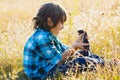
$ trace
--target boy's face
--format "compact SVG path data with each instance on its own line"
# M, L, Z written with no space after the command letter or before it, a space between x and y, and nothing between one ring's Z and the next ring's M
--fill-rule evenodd
M62 30L64 27L64 22L63 24L60 20L59 23L54 27L50 29L50 31L53 35L57 36L59 34L60 30Z

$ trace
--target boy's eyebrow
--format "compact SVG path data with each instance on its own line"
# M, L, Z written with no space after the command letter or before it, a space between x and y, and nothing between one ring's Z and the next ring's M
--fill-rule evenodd
M64 18L62 18L61 21L63 23L67 20Z
M60 19L59 22L63 23L66 22L62 19Z

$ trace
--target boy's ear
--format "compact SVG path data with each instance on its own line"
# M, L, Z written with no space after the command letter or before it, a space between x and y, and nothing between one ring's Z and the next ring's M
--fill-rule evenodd
M49 19L48 17L47 22L48 26L53 27L53 23L50 17Z

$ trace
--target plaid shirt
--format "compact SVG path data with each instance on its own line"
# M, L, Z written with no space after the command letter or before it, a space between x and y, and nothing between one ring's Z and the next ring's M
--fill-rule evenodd
M37 77L41 77L39 78L44 79L49 71L62 59L62 54L64 51L65 50L68 48L67 46L62 44L56 37L52 35L53 34L47 31L45 31L41 29L37 29L34 33L29 39L26 43L24 49L24 55L23 60L24 70L26 74L29 78Z

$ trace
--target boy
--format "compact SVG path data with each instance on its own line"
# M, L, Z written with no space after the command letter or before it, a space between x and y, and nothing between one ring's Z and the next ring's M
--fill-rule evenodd
M58 5L53 3L47 3L43 5L42 5L37 14L36 17L33 18L34 24L34 29L35 31L28 40L25 45L24 49L23 62L25 74L32 80L42 80L46 79L46 78L49 72L50 73L52 74L52 70L54 73L54 71L57 67L59 64L59 67L65 66L67 65L63 65L66 60L74 53L77 48L81 48L82 46L86 46L90 45L86 43L82 43L81 36L84 34L79 35L75 42L69 47L60 42L57 38L57 34L58 35L60 30L63 29L64 25L64 23L66 20L67 19L65 11ZM79 59L80 63L86 64L84 59ZM62 69L64 68L59 68Z

